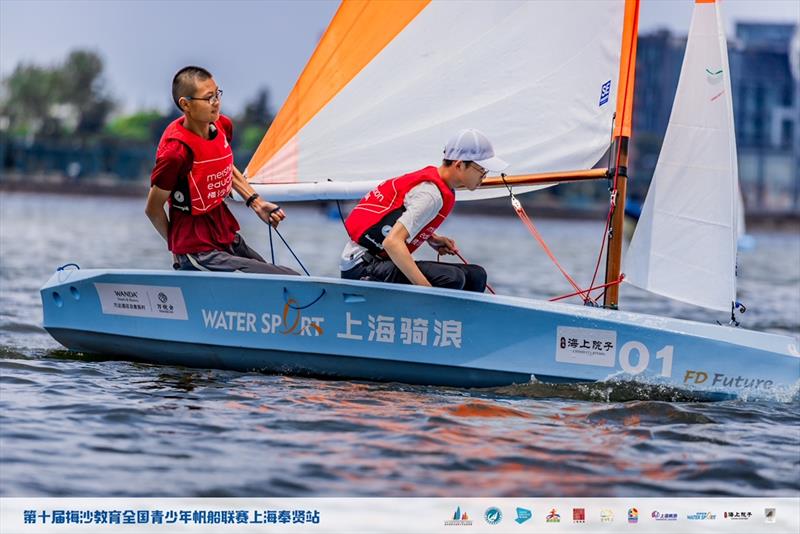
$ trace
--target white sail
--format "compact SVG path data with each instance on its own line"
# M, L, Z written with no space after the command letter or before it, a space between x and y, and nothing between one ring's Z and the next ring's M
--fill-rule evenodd
M695 3L685 55L671 115L661 152L645 203L624 263L627 282L655 293L706 308L729 311L736 294L735 270L737 237L739 224L738 176L727 46L718 2Z
M595 0L367 2L352 0L343 2L307 66L247 168L246 176L271 198L340 198L369 190L369 184L440 162L445 140L461 128L479 128L492 140L497 154L510 163L509 175L592 168L608 147L617 98L625 0ZM484 198L508 194L503 187L459 196Z

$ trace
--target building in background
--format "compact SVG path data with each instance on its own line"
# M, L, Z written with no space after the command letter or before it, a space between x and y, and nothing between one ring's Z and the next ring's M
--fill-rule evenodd
M735 37L729 40L729 55L741 185L748 212L800 212L800 91L796 67L792 67L798 53L798 26L794 24L777 24L740 22L736 24ZM632 182L631 193L633 197L643 198L653 173L668 122L687 39L662 30L651 34L640 36L637 57L637 77L631 162Z

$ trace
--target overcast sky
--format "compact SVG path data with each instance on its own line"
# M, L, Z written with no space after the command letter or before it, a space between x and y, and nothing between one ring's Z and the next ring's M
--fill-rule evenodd
M145 0L0 0L0 75L7 76L20 61L51 65L63 59L68 51L78 48L97 50L105 58L108 87L124 110L130 111L145 107L165 108L170 105L169 89L172 75L180 66L198 64L208 67L225 91L224 107L230 113L238 112L245 101L254 95L259 87L268 87L272 94L272 105L276 110L288 94L339 3L331 0L184 0L151 1ZM735 21L740 20L800 23L800 0L725 0L723 5L730 36ZM685 35L691 16L693 0L642 0L640 34L663 26Z

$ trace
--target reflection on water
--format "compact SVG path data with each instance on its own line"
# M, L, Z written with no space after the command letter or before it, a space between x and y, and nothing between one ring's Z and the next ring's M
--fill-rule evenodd
M157 366L67 353L42 330L38 290L56 266L73 261L84 267L168 268L170 258L143 214L143 201L49 196L5 195L0 196L2 270L0 277L0 495L193 496L363 496L710 495L797 495L800 490L800 401L691 403L674 391L615 384L581 385L530 385L481 390L333 381ZM570 289L516 220L469 216L448 221L441 232L454 236L468 259L486 265L497 292L544 298ZM741 294L749 308L743 319L746 327L797 335L800 319L798 258L800 237L792 234L757 234L757 248L741 257ZM344 234L339 223L314 210L291 209L282 231L308 268L316 275L335 276ZM590 279L603 222L541 221L538 226L566 268L580 280ZM624 308L708 321L726 317L655 298L625 285L621 296ZM263 253L268 253L264 228L246 211L237 210L246 238ZM280 260L291 265L291 255L281 250Z

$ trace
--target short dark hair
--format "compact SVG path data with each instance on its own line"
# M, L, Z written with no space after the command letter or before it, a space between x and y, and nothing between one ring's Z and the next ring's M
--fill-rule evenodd
M444 168L445 167L449 167L453 165L457 160L442 159L444 160L442 160ZM465 161L461 161L466 165L464 166L468 166L473 162L471 161Z
M180 111L183 111L179 104L179 98L189 96L196 90L196 81L204 81L213 77L209 71L201 67L195 66L186 66L179 70L174 76L172 84L172 93L173 101Z

